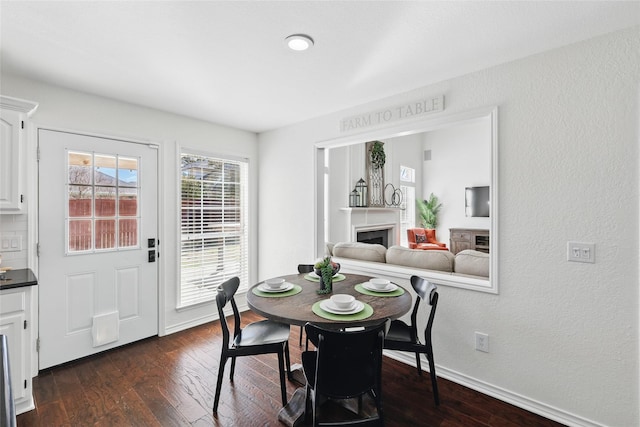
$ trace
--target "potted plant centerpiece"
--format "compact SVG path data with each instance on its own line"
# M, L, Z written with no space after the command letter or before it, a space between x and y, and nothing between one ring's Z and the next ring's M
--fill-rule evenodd
M328 256L317 262L314 266L315 273L319 276L319 280L320 288L317 292L319 294L327 294L332 292L332 280L334 275L337 274L340 269L340 264L332 261L330 256Z

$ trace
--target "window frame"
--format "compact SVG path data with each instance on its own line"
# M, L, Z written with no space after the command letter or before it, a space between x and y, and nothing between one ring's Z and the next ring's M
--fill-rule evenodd
M90 254L110 253L122 251L137 250L141 249L141 237L140 233L141 213L142 209L140 203L142 191L141 178L142 159L138 156L122 155L118 153L112 153L98 152L94 150L80 150L72 148L65 148L65 168L66 172L65 193L65 256L76 256ZM86 187L91 189L91 195L89 199L91 207L91 214L87 216L73 216L70 209L71 195L71 187ZM70 242L71 236L71 221L90 221L91 227L90 248L82 250L72 250ZM69 160L72 154L91 156L90 180L86 183L71 182L70 173L71 164ZM99 156L113 158L116 164L113 184L97 183L95 177L97 165L96 158ZM114 215L98 215L96 204L96 188L112 188L114 192ZM114 242L113 247L100 248L96 247L96 229L98 221L110 221L114 221ZM136 185L120 185L120 159L133 160L136 164ZM134 189L136 194L136 215L123 215L120 210L121 196L121 190ZM121 246L121 220L131 220L135 220L135 245Z
M213 287L207 287L206 295L199 298L184 296L183 245L184 232L183 227L183 196L182 192L183 178L183 169L182 164L184 156L194 156L225 164L239 164L239 218L238 226L241 230L239 234L231 232L217 232L199 233L201 237L197 237L192 240L203 239L213 239L233 237L238 237L240 241L239 270L238 274L232 274L228 275L223 271L220 283L234 276L239 276L241 284L241 289L246 289L250 276L251 257L249 232L250 228L250 170L248 158L215 153L186 147L177 147L177 210L179 218L177 229L177 247L178 253L176 259L177 270L176 303L176 309L180 310L209 303L215 299L217 284ZM219 206L221 213L224 206ZM226 185L223 179L222 186ZM204 281L202 286L206 287ZM207 237L202 235L207 233ZM203 280L203 275L199 280Z

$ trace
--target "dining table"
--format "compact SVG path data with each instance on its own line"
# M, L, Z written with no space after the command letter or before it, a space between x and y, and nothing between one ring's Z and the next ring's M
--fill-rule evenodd
M285 281L278 289L272 289L266 284L266 280L253 285L246 294L247 304L252 311L268 319L292 325L302 326L309 322L326 328L339 329L366 327L378 324L387 319L395 320L405 314L412 308L412 295L402 286L391 281L386 288L376 289L371 284L371 276L339 272L333 277L331 293L325 294L320 293L320 277L313 272L279 276ZM279 421L288 426L298 425L304 417L305 403L305 388L298 388L286 406L281 409L278 415ZM340 310L328 301L334 294L345 294L354 296L356 301L352 310ZM300 364L293 364L290 379L304 385L305 381Z

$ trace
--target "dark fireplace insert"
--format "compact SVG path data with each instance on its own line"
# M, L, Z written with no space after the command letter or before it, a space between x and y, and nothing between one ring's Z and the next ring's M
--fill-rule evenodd
M388 232L387 228L382 230L374 230L358 232L356 238L357 242L367 243L374 244L380 244L387 248L388 246Z

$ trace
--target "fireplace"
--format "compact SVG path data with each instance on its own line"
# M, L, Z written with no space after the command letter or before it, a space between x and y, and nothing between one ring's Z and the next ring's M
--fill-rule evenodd
M381 230L361 231L357 232L356 238L357 242L383 245L384 247L388 247L388 229L383 229Z
M341 208L340 210L346 214L344 217L338 217L334 222L334 226L336 230L344 230L336 233L335 241L343 241L373 243L379 244L388 247L399 244L400 240L399 232L400 228L400 209L396 208L385 208L377 207L375 208Z

